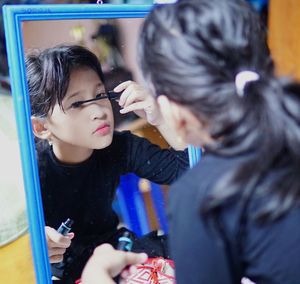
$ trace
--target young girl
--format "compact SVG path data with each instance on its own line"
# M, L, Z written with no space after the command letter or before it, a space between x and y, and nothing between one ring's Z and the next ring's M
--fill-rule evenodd
M95 55L83 47L77 46L59 46L54 48L47 49L36 55L28 55L26 61L28 84L32 110L32 125L35 136L49 143L37 143L38 159L40 179L46 227L46 233L50 260L51 264L64 261L62 276L62 265L57 266L53 265L54 274L61 277L64 283L74 282L80 275L83 266L95 247L105 241L114 245L125 229L117 229L118 218L112 207L115 191L121 175L132 172L157 183L170 184L189 166L186 152L169 149L162 150L145 139L137 137L129 132L115 132L110 93L105 88L105 83L100 64ZM147 96L133 82L125 82L117 87L116 91L123 91L119 101L124 111L139 110L152 122L164 127L155 108L155 101ZM60 224L68 218L75 220L70 235L63 236L56 231ZM151 255L160 254L154 250L136 239L134 250L144 250Z
M140 38L140 61L144 76L154 88L163 115L171 128L187 142L197 146L205 144L206 150L201 162L176 182L170 189L169 211L170 231L170 247L176 270L176 284L240 284L244 275L258 284L300 284L300 150L300 86L296 81L275 77L273 64L266 42L266 37L258 16L244 0L182 0L170 5L156 6L146 19ZM89 262L82 279L84 284L101 283L121 272L125 266L142 262L145 256L116 251L106 245L99 248Z
M278 78L274 73L274 67L266 42L265 30L260 21L259 17L245 0L183 0L170 5L158 6L148 15L141 33L139 55L144 77L149 81L155 91L163 115L171 128L188 143L198 146L205 144L205 155L199 164L174 184L170 190L169 210L170 232L170 249L175 261L177 284L194 283L225 284L240 283L242 277L246 276L256 283L283 283L300 284L300 154L300 85L290 79Z

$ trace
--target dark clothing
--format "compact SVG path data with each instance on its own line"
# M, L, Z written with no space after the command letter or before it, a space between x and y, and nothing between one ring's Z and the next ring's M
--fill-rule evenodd
M242 242L238 237L237 233L241 227L240 216L244 210L238 201L224 208L220 213L219 220L224 232L220 231L218 225L203 221L204 219L200 212L201 206L217 180L223 174L234 167L239 167L242 158L225 158L208 155L203 157L200 163L171 186L168 212L170 224L170 233L169 237L171 256L175 261L177 284L201 284L225 284L240 283L241 276L245 276L258 284L280 284L284 283L295 284L300 284L300 208L295 208L277 221L260 226L252 217L257 211L257 207L263 201L258 198L250 201L247 213L247 221L244 230L244 237ZM270 174L265 182L269 182L273 179ZM232 266L234 273L230 272Z
M96 246L104 242L115 244L121 232L116 229L119 222L117 215L112 208L112 204L119 181L120 176L131 172L160 184L171 184L188 166L188 156L186 151L176 151L172 149L162 149L143 138L138 137L128 132L115 133L111 145L104 149L94 151L90 158L83 162L75 165L68 165L60 163L53 154L52 148L48 146L44 147L37 146L39 162L39 169L42 192L43 205L46 225L57 229L63 221L69 218L75 220L71 230L76 234L72 244L65 255L66 269L77 262L84 263ZM78 277L81 271L76 264Z

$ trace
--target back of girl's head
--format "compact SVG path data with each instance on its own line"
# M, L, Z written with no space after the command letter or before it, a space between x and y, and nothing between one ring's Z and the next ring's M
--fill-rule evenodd
M241 0L183 0L171 5L164 5L154 8L146 20L141 34L140 53L140 61L143 72L147 80L151 80L155 87L157 94L164 94L176 101L187 104L202 100L205 104L207 97L211 101L215 101L216 105L211 103L209 113L204 105L199 103L199 107L204 106L197 111L209 116L212 108L217 108L221 102L225 105L224 90L232 96L226 96L226 100L234 99L235 91L234 80L237 73L242 70L259 70L265 73L273 73L273 66L269 54L264 29L260 23L259 17L245 1Z
M28 89L30 97L32 111L32 115L43 117L53 110L56 103L58 103L62 108L62 103L67 91L70 79L70 75L73 70L80 68L89 68L95 71L103 83L104 83L103 75L100 63L95 54L81 46L71 45L62 45L47 49L37 54L31 54L26 57L26 66Z
M141 66L145 79L153 84L157 96L164 93L169 99L188 107L206 125L215 142L207 150L219 155L235 156L249 153L242 166L228 174L231 178L223 176L215 187L211 198L204 211L208 212L223 205L234 196L242 192L247 185L253 185L263 181L270 170L280 166L284 171L269 184L260 186L260 193L268 196L268 201L260 212L260 217L275 218L281 215L300 201L300 180L298 176L300 161L300 101L300 86L288 80L275 77L273 64L266 41L265 29L262 25L259 16L245 0L180 0L173 4L155 7L146 20L142 30L139 48ZM259 79L246 84L240 96L235 82L238 73L247 70L258 73Z

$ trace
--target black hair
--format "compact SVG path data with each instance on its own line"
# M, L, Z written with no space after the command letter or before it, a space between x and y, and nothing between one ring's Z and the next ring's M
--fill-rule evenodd
M26 67L28 90L30 98L32 113L33 116L44 117L50 112L52 112L56 102L63 110L62 101L66 94L69 84L71 72L78 68L87 67L95 71L104 85L104 78L99 60L94 53L83 47L75 45L60 45L55 47L46 49L39 53L26 56Z
M215 142L207 147L207 151L220 156L233 157L238 156L242 158L242 165L223 175L214 186L211 194L202 205L202 213L206 215L217 211L237 198L247 200L260 196L266 199L256 215L256 220L263 221L274 220L300 204L300 127L300 85L287 79L274 76L274 65L266 41L266 29L262 24L258 15L246 1L240 0L183 0L173 4L158 6L151 11L143 26L139 43L139 53L140 63L145 79L152 82L157 95L164 94L170 99L188 107L198 118L208 126L209 131ZM259 74L259 80L247 83L242 97L237 94L235 78L238 73L245 70L250 70ZM266 176L276 173L271 183L266 183Z

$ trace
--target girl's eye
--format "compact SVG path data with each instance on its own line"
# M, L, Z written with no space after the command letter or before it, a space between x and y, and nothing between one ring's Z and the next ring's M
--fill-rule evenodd
M106 95L106 93L102 92L104 93L98 93L96 96L96 98L99 98L107 96Z
M73 109L78 108L82 105L82 102L81 101L77 101L77 102L72 103L70 107L71 108L75 108Z

